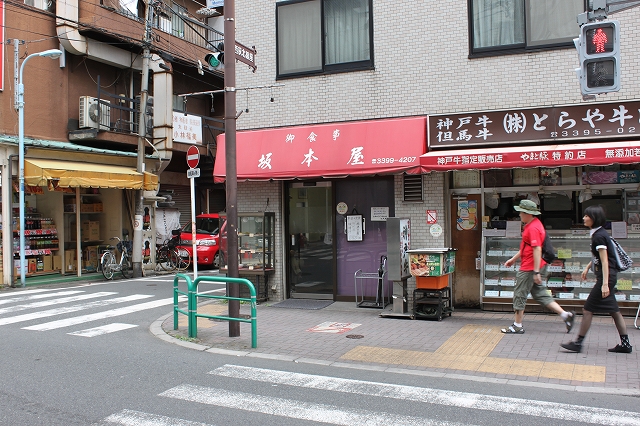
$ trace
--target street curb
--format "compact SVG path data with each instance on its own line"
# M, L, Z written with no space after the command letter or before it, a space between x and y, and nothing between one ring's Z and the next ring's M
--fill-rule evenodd
M494 378L459 374L436 372L415 370L396 367L388 367L369 364L358 364L317 359L265 353L232 350L217 348L180 340L169 335L162 328L162 323L174 313L170 313L155 320L150 327L150 332L156 337L166 342L178 345L186 348L215 354L275 360L352 369L412 375L470 381L495 384L503 384L515 386L550 389L572 392L603 394L613 394L623 396L640 396L640 390L636 389L593 387L566 385L522 381L518 380Z

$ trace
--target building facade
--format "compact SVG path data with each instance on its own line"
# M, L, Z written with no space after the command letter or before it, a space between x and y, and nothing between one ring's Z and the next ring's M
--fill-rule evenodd
M0 94L0 138L2 162L3 285L16 285L17 270L19 189L18 136L24 136L25 153L25 208L26 266L28 276L53 273L80 274L96 270L99 251L114 236L121 237L124 229L131 236L140 221L143 234L144 261L152 268L157 234L156 208L188 212L189 189L185 153L190 145L197 145L202 155L201 168L212 171L215 152L215 136L222 131L222 98L210 94L190 95L222 89L223 70L202 65L202 60L222 39L222 34L215 29L220 13L198 14L199 2L155 2L148 7L145 2L64 0L58 1L0 1L3 19L2 90ZM198 192L198 211L208 212L211 199L218 207L225 191L215 187L210 173L203 173ZM137 190L145 190L145 219L136 221L135 204ZM24 105L19 105L16 97L19 69L23 64ZM63 55L52 61L37 54L52 49L60 49ZM24 132L20 135L17 112L24 110ZM141 171L138 163L139 157L144 163ZM144 151L138 158L139 144ZM173 197L158 197L158 192ZM143 95L149 100L143 107Z
M583 1L552 2L486 1L405 2L308 0L296 1L236 2L236 39L257 49L257 72L237 65L237 88L272 87L264 90L250 90L238 95L238 109L249 110L237 119L239 151L244 130L254 132L413 117L428 117L429 126L437 125L437 116L472 116L492 112L528 114L533 108L565 108L609 109L607 119L614 119L613 109L627 103L630 118L615 137L594 137L594 133L565 139L545 135L530 141L514 136L491 145L475 136L448 147L437 147L437 132L425 129L427 156L456 149L455 155L480 154L485 148L524 150L541 145L552 159L555 150L570 150L568 145L602 143L625 150L635 147L639 111L631 107L640 90L634 79L638 71L635 49L639 38L631 29L640 12L637 7L609 16L621 24L622 90L585 101L574 69L578 66L578 56L572 40L581 33L575 17L589 6ZM589 184L589 173L635 171L638 167L634 158L616 158L600 161L537 163L489 167L469 165L434 168L428 159L422 161L422 200L407 201L407 175L402 171L372 174L392 180L393 203L374 198L368 206L386 206L394 216L411 218L411 247L458 247L456 271L452 276L454 305L511 310L509 293L510 271L500 271L500 259L488 255L512 250L520 230L510 242L500 229L510 218L513 202L528 196L549 207L547 229L558 232L558 247L566 249L557 275L568 274L589 260L573 254L588 249L588 238L571 245L565 237L579 228L587 189L611 207L611 221L628 223L628 250L635 251L632 204L638 185L618 182ZM249 175L238 182L238 211L268 208L277 215L279 262L270 295L276 299L295 296L295 279L290 270L290 251L298 243L292 235L291 201L310 179L293 173L265 182L252 181ZM324 177L320 171L311 181L328 185L334 190L328 203L334 235L339 232L340 214L335 214L338 202L350 200L336 198L341 186L353 181L357 192L375 183L370 176ZM553 293L567 305L581 306L582 288L589 286L565 275ZM335 272L330 294L336 301L354 297L348 276ZM332 267L339 269L346 264L333 237ZM568 176L562 189L544 177L564 171ZM536 178L514 182L514 171L521 168ZM553 210L551 200L562 192L565 210ZM636 300L638 291L631 275L631 288L624 296L626 301ZM409 278L407 294L410 300L415 281ZM368 271L375 271L377 263L372 254ZM435 212L436 221L428 220L428 211ZM441 225L442 233L434 232L433 225ZM497 274L486 274L495 266ZM530 113L529 128L535 124ZM500 172L509 176L499 181Z

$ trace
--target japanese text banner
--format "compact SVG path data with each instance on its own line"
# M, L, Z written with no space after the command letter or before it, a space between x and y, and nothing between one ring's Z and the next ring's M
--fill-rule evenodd
M420 163L425 171L476 170L518 168L550 167L592 165L597 166L609 165L614 163L623 164L636 163L640 162L640 141L618 141L617 142L536 146L457 150L447 151L435 151L424 154L420 159Z
M238 180L257 180L332 177L342 177L350 175L370 175L402 172L413 173L421 173L419 157L426 151L426 117L412 117L395 119L314 125L240 132L236 133L236 146L237 176ZM214 169L214 181L220 182L225 180L226 172L224 134L217 137L217 151Z

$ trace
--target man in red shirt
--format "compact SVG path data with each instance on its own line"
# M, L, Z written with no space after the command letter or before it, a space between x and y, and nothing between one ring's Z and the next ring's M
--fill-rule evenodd
M547 288L543 283L541 276L542 269L546 264L542 258L542 247L546 232L543 225L537 217L541 213L534 201L524 199L520 201L519 205L513 208L519 212L520 218L524 225L519 252L505 262L505 266L510 267L520 258L520 268L517 273L513 299L514 314L514 323L508 327L500 330L504 333L513 334L523 334L524 330L522 322L528 294L530 294L540 304L559 314L565 323L568 333L572 329L575 318L575 312L566 312L553 298Z

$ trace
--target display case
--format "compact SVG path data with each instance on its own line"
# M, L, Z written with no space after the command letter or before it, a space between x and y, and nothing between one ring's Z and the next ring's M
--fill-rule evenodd
M59 242L57 229L52 218L43 217L38 213L33 212L25 216L25 227L24 231L25 241L25 260L26 276L31 276L46 273L58 272L60 270L54 267L53 256L59 249ZM20 255L19 223L19 219L15 216L16 227L13 231L14 259L18 260Z
M271 212L255 212L253 213L238 213L238 272L240 277L251 277L255 282L258 301L268 300L268 277L275 272L274 266L275 262L275 214ZM227 231L227 214L220 213L221 245L222 256L220 272L228 272L227 266L229 257Z
M558 258L551 264L547 266L546 274L543 278L553 296L559 304L570 306L582 306L595 282L595 275L590 272L585 281L581 281L581 273L591 260L590 238L587 229L574 230L575 235L549 235ZM521 238L512 238L484 236L484 243L481 279L482 283L482 305L496 303L511 304L519 262L509 268L504 265L505 261L518 252ZM616 239L631 258L639 260L631 268L618 274L616 297L621 308L636 308L640 299L640 234L629 234L627 239Z
M264 212L260 213L238 213L238 268L241 273L251 271L261 272L268 271L272 271L274 267L274 245L275 215L271 212ZM229 256L227 249L227 243L226 225L227 219L226 215L220 214L221 228L223 230L221 247L224 253L222 261L222 266L221 270L226 270Z

